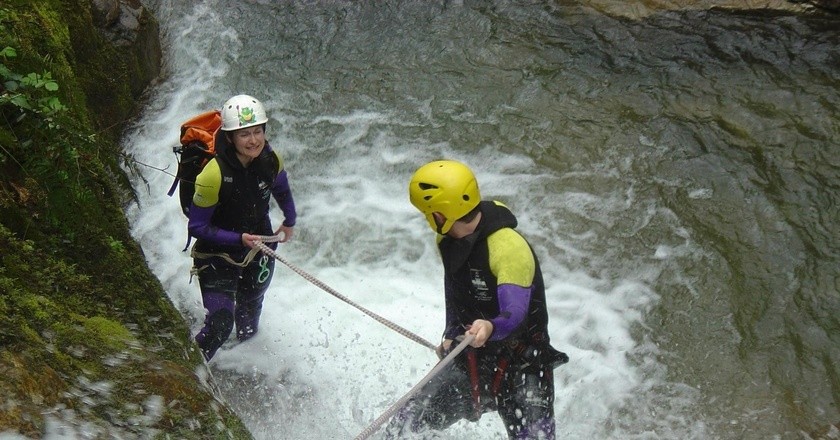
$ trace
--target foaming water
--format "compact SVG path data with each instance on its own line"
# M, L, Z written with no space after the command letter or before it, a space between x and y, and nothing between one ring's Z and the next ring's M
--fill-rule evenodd
M300 214L294 240L278 249L284 259L357 303L436 344L443 326L442 273L432 232L407 200L407 183L413 170L427 161L444 157L465 161L475 169L484 198L498 199L511 207L540 258L546 280L552 343L570 355L571 362L556 370L556 414L559 438L633 439L788 438L791 424L769 379L759 376L754 389L742 388L764 364L762 335L750 327L750 300L778 307L783 297L750 297L743 286L770 290L781 281L761 274L785 265L777 247L800 248L791 229L758 185L773 170L755 169L753 139L786 138L770 100L801 106L813 96L824 95L811 119L795 125L814 139L830 137L837 126L828 118L837 100L830 78L811 82L800 68L825 69L816 55L778 65L804 78L800 92L783 92L766 79L776 68L750 62L754 45L778 55L785 46L757 37L749 44L740 39L742 23L725 17L665 14L640 23L594 15L586 8L407 2L390 9L351 2L314 5L216 1L192 5L173 2L153 3L164 30L168 75L154 88L144 113L124 142L139 162L174 172L178 125L194 113L218 106L231 94L250 93L263 100L269 114L268 141L283 154ZM229 341L209 364L224 397L259 439L353 438L432 369L436 356L329 294L278 262L257 336L243 344ZM186 223L176 201L166 196L171 175L143 166L134 180L139 202L126 211L151 267L194 332L204 318L198 285L189 283L190 259L185 251ZM505 437L499 417L488 413L477 423L460 423L435 438ZM782 19L795 47L800 23ZM774 247L764 246L764 224L773 224ZM756 94L730 99L740 83ZM757 270L748 272L753 250L760 249ZM820 181L838 167L818 168ZM684 33L699 27L703 36ZM831 42L815 39L816 49Z
M272 119L269 130L270 142L284 154L299 210L296 240L279 248L283 257L354 301L436 344L443 320L442 275L431 231L406 200L407 180L414 168L436 157L453 157L475 165L484 193L501 199L522 200L517 192L540 187L546 175L534 174L533 162L514 153L489 159L453 150L447 143L425 146L422 138L395 135L403 123L396 114L360 107L345 112L320 114L309 119L284 113L283 93L261 95ZM260 335L244 344L228 343L210 364L225 396L259 438L345 438L355 435L413 386L435 364L435 354L385 327L313 285L278 263L276 275L266 298ZM643 373L626 356L639 350L629 330L656 295L643 286L630 283L603 290L610 284L571 274L555 262L545 267L551 301L551 330L555 345L569 353L573 362L557 371L557 411L561 434L575 437L603 432L592 420L605 420L641 385ZM225 99L225 76L243 73L209 51L191 55L207 65L208 76L195 75L190 57L170 57L170 76L155 94L135 132L126 137L126 147L139 161L159 167L174 166L174 158L166 149L177 142L177 125L187 116ZM188 284L190 260L181 250L185 237L185 221L175 201L164 195L172 178L153 170L142 172L149 188L139 192L140 203L128 210L135 235L149 257L150 265L195 331L203 318L198 286ZM444 438L462 438L467 435L502 437L504 432L497 415L486 415L479 424L464 423L447 431ZM195 51L197 42L207 41L200 28L190 27L170 39L170 50L177 54ZM212 10L200 5L164 25L174 33L181 21L218 20ZM522 212L523 229L533 231L535 238L553 236L553 225L528 224L534 215L524 203L514 209ZM243 38L232 29L223 27L221 44L239 43ZM222 58L242 59L242 44L231 44L233 52ZM322 133L316 144L301 136L314 128ZM293 130L302 125L304 133Z

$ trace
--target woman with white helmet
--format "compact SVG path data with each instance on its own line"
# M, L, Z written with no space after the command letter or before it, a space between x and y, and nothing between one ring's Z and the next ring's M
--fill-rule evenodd
M267 114L259 100L247 95L237 95L226 101L221 111L222 125L215 141L216 155L204 168L196 179L195 192L189 212L189 233L197 239L192 251L194 262L193 272L198 278L206 314L204 325L195 338L206 359L210 360L235 327L237 338L242 342L257 333L264 295L272 278L275 259L256 251L255 245L260 236L278 234L282 243L291 239L296 219L296 210L286 171L281 157L266 141ZM284 217L279 229L274 230L269 216L270 200L272 196L279 205ZM276 243L268 244L276 249Z

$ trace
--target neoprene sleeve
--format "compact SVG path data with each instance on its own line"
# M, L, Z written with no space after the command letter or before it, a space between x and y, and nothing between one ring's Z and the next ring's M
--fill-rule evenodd
M490 320L493 324L494 328L493 332L489 340L494 341L505 339L524 322L529 306L531 295L531 289L511 284L503 284L498 286L497 291L500 312L499 316Z
M208 207L200 207L193 203L190 209L188 228L190 235L200 239L223 245L238 246L242 246L241 233L222 229L212 225L210 221L215 210L215 205Z
M292 227L296 224L296 211L293 197L288 179L288 175L285 170L281 170L275 179L272 189L272 193L279 206L284 215L283 226Z

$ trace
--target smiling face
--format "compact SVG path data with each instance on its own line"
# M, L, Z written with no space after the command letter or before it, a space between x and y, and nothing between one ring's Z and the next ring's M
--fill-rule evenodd
M230 137L232 142L235 147L237 155L242 164L247 166L252 160L259 156L265 146L265 129L264 125L259 125L248 127L231 132Z

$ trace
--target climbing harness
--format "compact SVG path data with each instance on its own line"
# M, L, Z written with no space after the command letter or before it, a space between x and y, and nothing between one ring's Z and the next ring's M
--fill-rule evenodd
M251 249L242 261L236 261L228 253L204 253L196 251L194 246L191 251L191 258L208 259L214 257L221 258L231 265L241 267L247 267L254 259L259 252L259 249ZM260 261L261 269L263 266L263 260ZM265 263L267 266L267 258L265 258Z
M472 421L478 421L480 418L482 413L481 406L481 398L478 367L477 356L475 349L470 349L467 353L467 362L470 381L470 386L474 412Z
M428 341L400 326L382 317L359 305L306 272L290 263L280 256L270 248L263 243L268 242L275 242L279 241L279 237L275 236L259 236L254 249L258 249L270 256L276 259L304 278L337 298L354 307L391 329L404 336L434 351L437 347Z
M412 397L427 383L435 376L474 340L475 336L470 334L466 334L463 340L445 357L422 379L407 393L390 407L369 426L356 437L355 440L364 440L377 431L377 429L397 411L405 405L408 400Z

